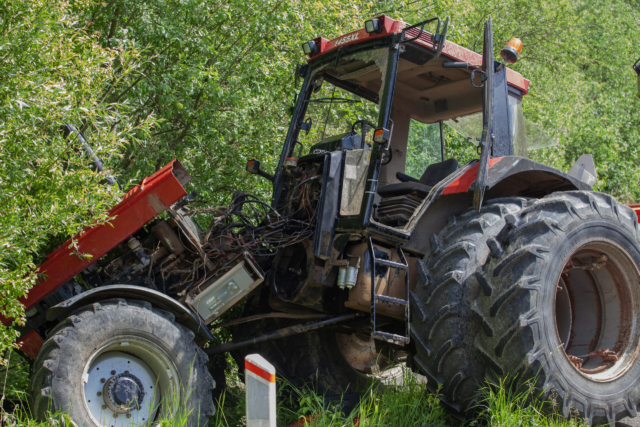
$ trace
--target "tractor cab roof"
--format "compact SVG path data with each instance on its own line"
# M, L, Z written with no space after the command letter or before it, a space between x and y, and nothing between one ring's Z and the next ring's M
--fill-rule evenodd
M412 118L428 123L455 118L482 111L482 90L472 86L470 80L471 70L455 68L443 68L443 62L465 62L479 66L482 62L482 55L460 46L450 41L445 41L440 58L434 62L435 52L432 37L428 31L420 32L419 28L413 28L406 31L406 39L418 38L401 46L401 53L398 66L394 99L394 106L407 110ZM403 31L409 24L383 16L377 17L381 31L369 33L363 28L330 40L319 37L314 40L317 51L309 56L309 62L312 66L325 58L334 57L333 53L344 47L351 49L361 45L375 44L375 41ZM349 70L348 85L377 93L376 87L380 87L382 74L373 66L370 72ZM527 95L530 82L517 72L507 68L507 82L517 95ZM339 79L344 81L345 76Z

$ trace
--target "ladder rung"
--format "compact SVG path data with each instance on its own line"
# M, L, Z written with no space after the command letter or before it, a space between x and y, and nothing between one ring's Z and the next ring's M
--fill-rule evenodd
M387 260L381 259L376 258L374 262L379 265L383 265L394 268L404 269L408 269L408 266L404 264L391 261Z
M408 337L405 337L400 335L383 332L378 331L374 331L373 335L379 337L389 340L404 342L409 343L410 341Z
M383 301L396 304L402 305L406 305L409 303L405 300L401 299L382 295L375 295L375 300L378 301Z

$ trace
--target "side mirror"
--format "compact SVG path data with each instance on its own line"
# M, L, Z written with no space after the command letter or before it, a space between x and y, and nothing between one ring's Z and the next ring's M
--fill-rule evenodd
M275 177L272 175L261 170L260 167L260 161L259 161L255 159L252 159L247 162L246 167L246 171L252 174L256 174L265 178L272 182L274 181Z

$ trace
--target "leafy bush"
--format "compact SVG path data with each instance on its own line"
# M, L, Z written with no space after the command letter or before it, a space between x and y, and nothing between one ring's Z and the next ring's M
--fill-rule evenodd
M105 157L115 156L126 142L135 141L139 135L145 134L154 121L152 117L135 123L126 120L130 107L124 102L103 103L103 99L140 58L137 49L107 49L101 46L99 36L88 31L80 18L83 7L90 7L91 1L64 2L49 0L1 2L0 8L0 140L0 305L4 306L3 315L21 320L22 306L17 301L36 280L35 266L49 250L94 221L105 221L105 209L117 203L120 193L117 188L101 185L102 176L91 171L86 160L78 155L79 145L72 139L64 139L58 128L67 122L90 127L98 155ZM15 334L10 329L1 329L0 334L0 348L14 341Z

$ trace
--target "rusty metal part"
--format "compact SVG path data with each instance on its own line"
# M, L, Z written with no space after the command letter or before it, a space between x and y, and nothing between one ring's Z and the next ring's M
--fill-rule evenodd
M568 274L569 271L573 269L578 268L591 271L598 270L606 265L608 258L606 255L602 254L599 256L594 256L591 263L582 263L572 256L569 260L563 269L562 274Z
M236 342L231 342L218 345L204 349L205 353L212 355L224 353L255 344L270 341L287 337L322 328L329 326L348 322L362 315L358 313L353 313L336 316L329 319L318 322L296 325L280 329L252 338Z
M368 254L369 250L366 241L358 244L348 246L346 252L347 256L356 256L360 258L362 267L358 271L356 285L349 290L349 299L345 303L345 307L366 312L371 312L371 258ZM386 267L382 265L378 265L375 270L375 284L376 294L401 299L406 298L406 292L405 271ZM376 307L378 313L391 317L404 320L405 316L404 307L394 304L378 301ZM374 249L377 257L390 260L397 263L401 261L397 252L393 248L389 248L373 243ZM409 276L410 288L414 287L417 280L417 270L415 266L415 261L409 260Z
M618 356L615 351L608 349L601 349L582 356L577 356L567 355L567 357L576 367L576 368L585 373L589 373L591 374L595 373L600 372L608 368L618 361ZM594 359L596 358L602 358L603 364L593 369L583 369L582 367L586 360Z
M176 258L174 254L170 254L167 258L162 261L160 265L160 274L164 274L169 271L179 262L180 262L181 258ZM170 262L169 264L165 266L166 262Z
M378 354L374 339L368 334L347 334L337 333L336 340L344 357L349 363L353 367L357 370L367 373L376 373L386 368L389 363L386 357Z
M211 327L218 328L226 327L238 324L250 322L264 319L269 318L286 318L304 320L312 320L325 319L332 316L321 314L307 314L285 313L273 312L271 313L261 314L240 318L225 322L210 325Z
M571 363L575 365L577 369L581 369L584 361L583 360L582 358L575 356L574 356L567 354L567 358L569 359Z
M610 242L603 242L594 240L578 248L568 259L557 284L555 315L558 336L564 345L566 355L571 364L582 374L597 381L606 381L617 377L637 356L633 355L637 344L633 344L630 334L634 308L631 303L633 292L633 283L638 283L640 275L637 267L622 248Z
M160 220L157 224L152 227L153 232L172 253L179 255L186 250L175 231L173 230L165 220Z

